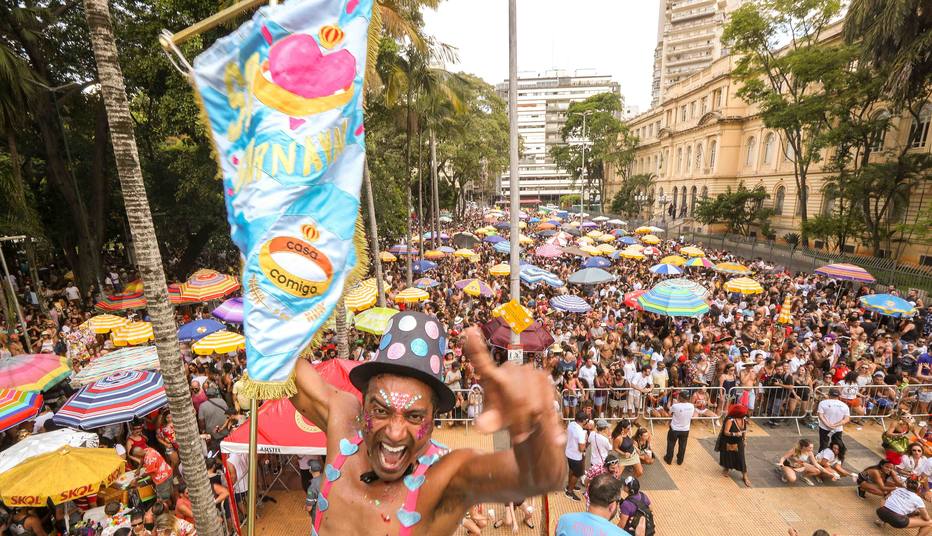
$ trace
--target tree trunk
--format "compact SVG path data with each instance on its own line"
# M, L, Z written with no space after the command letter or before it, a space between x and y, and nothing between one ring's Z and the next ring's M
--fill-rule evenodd
M435 248L439 247L442 243L440 236L439 209L439 197L437 172L436 143L435 134L432 127L429 132L430 144L430 170L432 201L432 217L435 235Z
M201 447L197 422L180 353L172 306L169 301L163 266L139 163L134 130L110 19L108 0L84 0L85 12L97 66L102 95L106 108L116 166L121 183L125 206L138 255L138 267L143 279L146 298L155 336L156 345L170 410L174 420L181 460L199 535L220 536L222 531L209 481Z
M405 246L406 268L406 286L410 288L413 284L413 272L412 257L410 253L411 241L412 237L411 230L411 217L412 207L411 184L411 130L412 126L411 103L412 96L410 87L407 94L406 109L406 131L405 148L406 198L405 212L406 222L406 242Z
M425 242L423 229L424 227L423 192L423 159L422 150L423 146L422 141L422 131L419 123L417 133L418 155L417 171L418 183L418 209L417 214L418 218L417 227L417 232L419 248L419 259L424 260L424 244Z
M369 172L368 164L365 163L363 180L366 190L366 196L369 216L371 249L377 287L379 307L386 307L386 301L381 260L379 255L381 250L379 246L378 229L377 219L375 213L375 207L372 187Z
M347 311L344 300L341 298L338 302L333 313L335 316L335 329L337 352L338 358L343 359L349 359L348 325L347 318Z

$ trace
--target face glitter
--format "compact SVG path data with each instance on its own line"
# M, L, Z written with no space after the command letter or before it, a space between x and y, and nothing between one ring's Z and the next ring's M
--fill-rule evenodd
M433 421L430 419L425 419L422 423L418 430L415 438L419 441L428 435L432 427Z
M372 418L370 413L367 410L364 414L364 427L366 432L371 432L373 428Z
M412 395L405 393L392 392L388 394L384 389L380 389L379 392L380 396L387 406L398 411L408 411L418 400L422 399L422 395Z

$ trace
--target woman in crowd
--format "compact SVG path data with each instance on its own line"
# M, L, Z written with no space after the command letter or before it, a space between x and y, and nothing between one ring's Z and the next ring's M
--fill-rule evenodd
M729 408L725 418L715 447L719 452L719 464L723 469L722 474L727 477L731 470L739 471L742 475L742 480L746 487L752 487L748 474L745 454L748 419L748 408L741 404L735 404Z
M815 477L821 480L826 477L832 480L838 480L838 475L819 464L814 455L812 442L807 439L803 438L798 441L796 445L784 454L778 461L778 470L781 474L781 480L786 483L795 483L799 477L808 485L815 485L809 477Z
M821 466L825 469L832 471L840 477L849 477L852 473L843 468L845 458L846 450L844 445L836 441L832 441L827 448L817 454L816 459Z
M856 481L857 486L856 491L859 497L864 498L869 494L882 497L886 497L890 492L899 487L903 487L903 481L898 477L895 465L887 459L882 459L878 463L863 470L857 474Z

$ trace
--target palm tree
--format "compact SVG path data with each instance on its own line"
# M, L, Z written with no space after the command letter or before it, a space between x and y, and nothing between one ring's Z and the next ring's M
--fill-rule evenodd
M164 271L140 167L133 122L131 117L110 18L108 0L84 0L85 12L98 71L101 94L105 104L116 165L121 184L128 219L136 249L138 268L143 279L148 312L151 317L162 374L178 440L181 460L192 502L198 532L203 535L220 536L222 532L200 445L198 427L180 353L172 306L169 301Z

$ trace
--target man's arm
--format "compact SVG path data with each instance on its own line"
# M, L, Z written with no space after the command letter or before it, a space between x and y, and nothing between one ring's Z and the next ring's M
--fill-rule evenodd
M326 433L331 405L336 399L352 395L339 390L327 383L317 372L309 360L299 359L296 365L296 378L297 394L291 397L291 402L299 412Z

